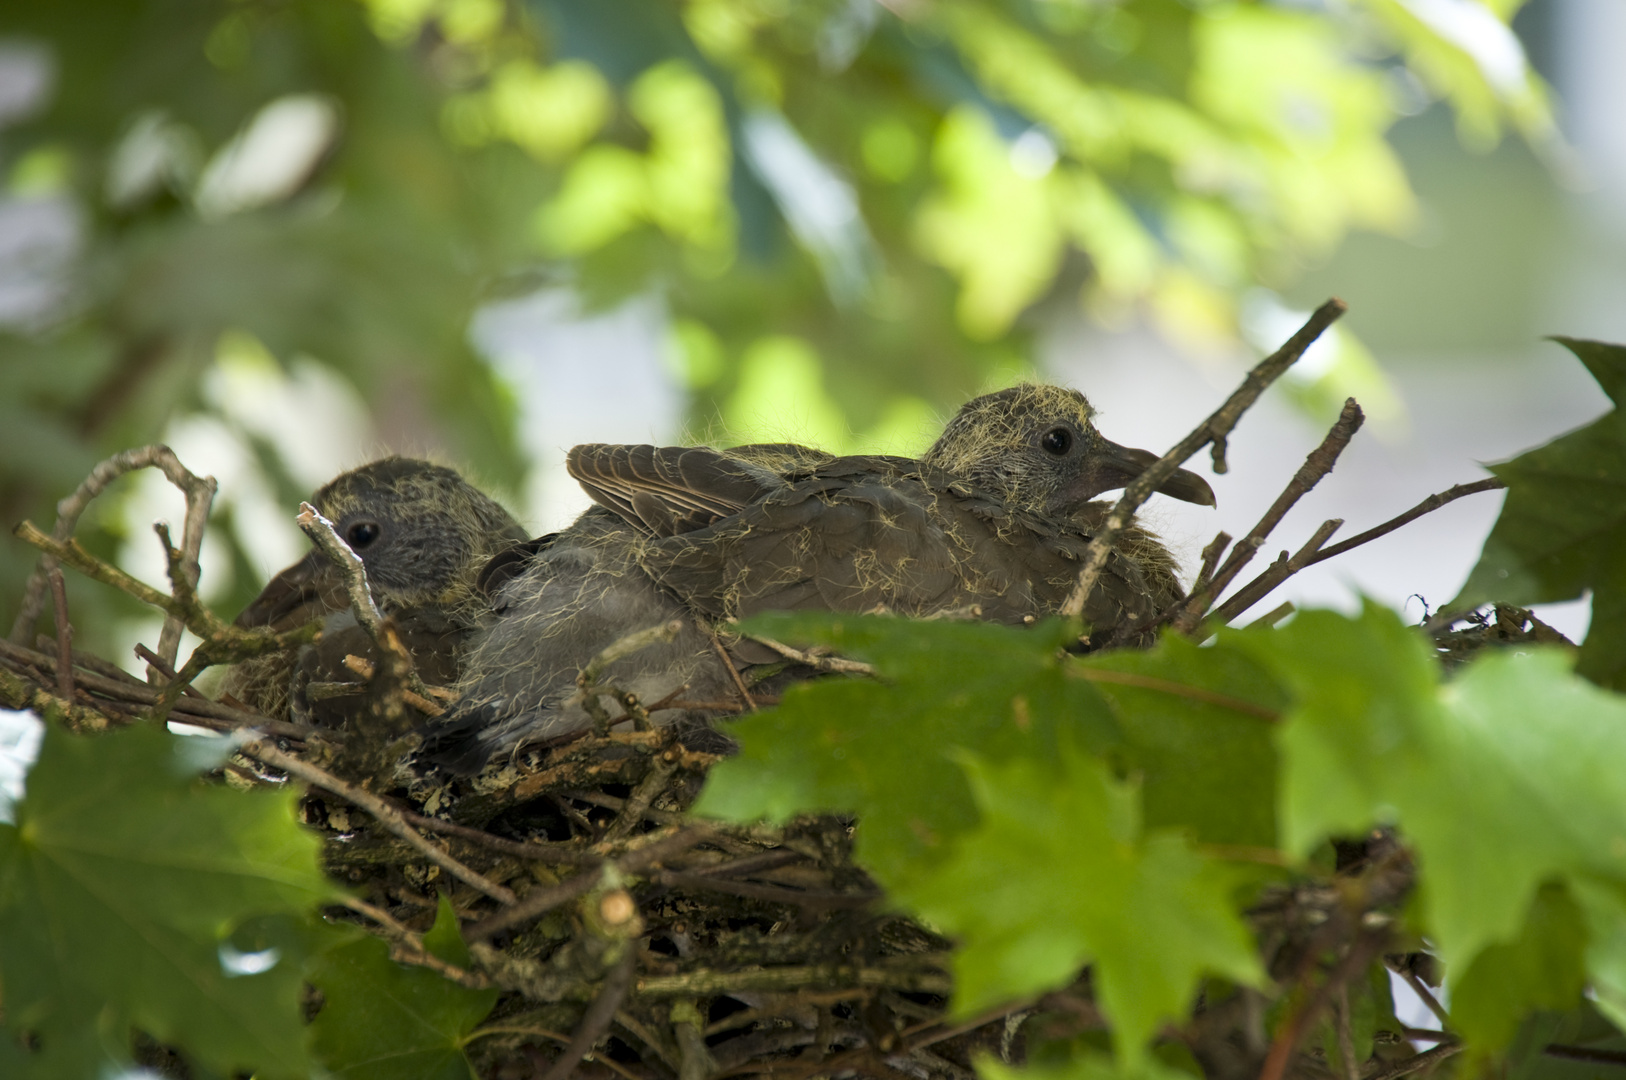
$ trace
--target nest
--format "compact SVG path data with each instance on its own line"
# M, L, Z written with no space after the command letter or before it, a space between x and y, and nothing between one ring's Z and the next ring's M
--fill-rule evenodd
M355 556L312 512L300 524L351 576L353 610L378 647L376 662L354 665L366 706L346 731L326 731L270 718L191 688L207 666L248 662L310 643L315 627L282 634L227 626L196 599L197 556L214 481L192 475L162 446L110 458L66 501L51 536L24 522L17 534L45 552L17 622L31 629L50 592L66 628L61 563L166 611L160 648L143 653L157 676L143 683L103 659L72 650L67 632L36 647L0 641L0 702L45 713L82 732L165 719L247 735L220 780L240 786L303 780L302 819L324 836L325 869L361 896L327 911L387 940L397 961L427 967L462 985L502 991L469 1052L482 1077L562 1079L570 1074L660 1080L767 1074L787 1080L855 1076L970 1079L977 1056L1022 1063L1033 1039L1091 1037L1107 1030L1084 971L1073 985L969 1019L950 1013L952 942L896 912L852 856L853 821L834 816L804 817L781 827L730 827L686 818L719 747L651 718L663 708L597 683L591 669L580 680L596 729L530 752L476 779L400 785L396 768L418 717L439 713L447 693L419 679L389 620L378 617ZM1290 986L1337 941L1353 942L1340 964L1357 973L1373 960L1382 939L1367 932L1396 908L1413 882L1407 853L1381 832L1343 845L1334 876L1266 890L1250 913L1270 975ZM1218 601L1289 507L1328 470L1361 421L1353 401L1259 526L1226 554L1230 537L1215 538L1191 592L1149 624L1120 628L1121 639L1164 625L1195 634L1237 617L1298 569L1379 535L1492 481L1452 489L1340 546L1324 547L1337 523L1327 522L1304 547ZM188 496L187 528L179 549L160 525L172 589L161 593L87 553L71 537L80 512L119 474L148 466L161 468ZM1269 1070L1263 998L1250 990L1200 1004L1183 1039L1209 1077L1252 1077ZM1183 458L1210 441L1220 466L1229 427L1293 357L1269 357L1225 407L1132 487L1102 525L1078 586L1085 594L1130 513ZM1448 665L1482 648L1558 637L1528 612L1499 606L1488 615L1438 616L1428 624ZM464 968L434 957L422 943L444 894L461 920L472 958ZM1324 1076L1342 1072L1296 1030L1273 1075ZM1426 995L1427 966L1415 956L1389 956L1389 965ZM1387 1080L1433 1063L1437 1049L1375 1074ZM181 626L203 642L176 670ZM803 656L822 670L861 672L863 665ZM175 1058L152 1046L143 1053L154 1068L172 1068ZM1283 353L1314 340L1308 326Z

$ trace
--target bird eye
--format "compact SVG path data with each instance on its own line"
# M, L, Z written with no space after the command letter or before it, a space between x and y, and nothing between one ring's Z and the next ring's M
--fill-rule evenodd
M360 521L350 526L346 533L346 541L353 550L359 550L367 547L377 540L381 531L380 527L376 522L368 521Z
M1058 457L1063 456L1069 451L1073 443L1073 433L1065 427L1058 427L1050 430L1043 435L1040 440L1040 445L1046 452Z

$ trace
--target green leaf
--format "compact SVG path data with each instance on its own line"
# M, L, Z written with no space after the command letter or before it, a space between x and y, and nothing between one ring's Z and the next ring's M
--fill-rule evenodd
M1167 635L1150 651L1119 650L1085 658L1079 664L1113 710L1123 737L1122 756L1127 767L1140 777L1147 827L1181 827L1202 842L1275 847L1277 766L1272 720L1287 709L1287 696L1257 661L1229 645L1201 648L1181 636ZM1112 672L1135 676L1139 683L1106 681Z
M1393 614L1370 605L1358 620L1324 612L1306 613L1280 632L1231 634L1228 639L1270 663L1299 699L1281 727L1284 832L1297 852L1327 835L1356 833L1375 823L1398 823L1422 870L1420 908L1427 933L1445 964L1451 986L1479 985L1470 1034L1492 1042L1505 1037L1522 1011L1551 1005L1586 939L1562 936L1539 904L1542 886L1561 883L1571 890L1569 925L1581 927L1574 903L1587 915L1586 963L1605 1000L1616 1001L1626 973L1626 787L1619 783L1618 763L1626 758L1626 701L1571 674L1565 652L1549 649L1489 653L1473 661L1452 684L1435 690L1425 643ZM1506 998L1486 998L1484 971L1522 966L1542 965L1547 979L1501 979Z
M1587 926L1586 968L1590 976L1594 1005L1621 1031L1626 1031L1626 887L1617 883L1607 885L1588 876L1580 876L1570 881L1570 889L1585 915Z
M1368 602L1358 620L1327 611L1303 611L1286 628L1222 634L1221 641L1264 661L1294 694L1295 704L1282 723L1276 741L1283 763L1280 803L1283 848L1303 856L1327 836L1358 834L1374 821L1392 822L1395 812L1387 797L1396 775L1409 775L1421 767L1412 737L1433 713L1437 665L1421 635L1406 626L1389 610Z
M978 1074L988 1080L1190 1080L1193 1074L1165 1063L1155 1055L1148 1055L1130 1063L1098 1052L1084 1052L1062 1065L1031 1065L1025 1068L1012 1067L990 1057L979 1057L975 1062Z
M319 959L310 977L326 1000L312 1024L313 1049L317 1058L335 1075L353 1080L474 1080L475 1074L464 1048L473 1029L492 1010L500 991L467 989L428 969L398 964L390 958L388 944L367 934L330 950ZM458 966L467 965L469 954L459 932L457 918L448 900L442 895L435 924L423 940L432 955Z
M1069 676L1058 652L1066 631L1056 620L1025 629L956 621L918 622L895 618L811 613L793 616L762 616L744 623L744 630L784 641L817 643L874 664L884 680L828 679L791 687L778 707L734 722L728 731L740 742L742 752L712 769L696 813L735 820L784 819L806 811L838 811L858 814L857 852L885 886L902 880L917 864L937 858L950 838L973 827L979 818L965 774L956 762L968 751L993 764L1016 758L1053 763L1064 746L1081 745L1098 751L1115 739L1110 713L1088 682Z
M1451 606L1460 608L1497 600L1524 605L1578 598L1587 588L1593 591L1591 624L1577 671L1603 685L1626 690L1626 413L1619 408L1626 390L1626 346L1564 338L1556 338L1580 359L1617 407L1590 424L1491 469L1510 486L1502 511L1464 588Z
M962 942L956 957L956 1010L963 1015L1067 983L1089 962L1098 1001L1113 1024L1115 1045L1126 1062L1138 1062L1146 1041L1164 1021L1184 1018L1195 999L1201 976L1207 972L1252 985L1263 980L1251 936L1237 915L1231 897L1237 882L1228 869L1198 854L1187 839L1169 831L1142 832L1135 785L1113 780L1103 762L1065 751L1060 776L1030 760L997 766L968 758L966 763L983 823L956 844L951 858L900 887L896 897Z
M1583 959L1586 931L1581 911L1562 887L1550 886L1540 889L1528 910L1524 926L1516 941L1490 946L1480 953L1453 984L1451 1014L1453 1026L1479 1049L1499 1048L1510 1042L1524 1016L1533 1008L1557 1011L1571 1008L1579 1003L1584 983Z
M33 1060L34 1076L87 1076L128 1053L130 1028L139 1028L221 1073L249 1069L264 1077L306 1076L299 958L294 944L253 957L270 968L254 974L232 932L256 916L297 915L333 892L317 868L318 839L296 824L293 792L240 792L196 782L196 741L143 726L89 739L49 728L12 826L0 824L0 969L10 1030L37 1032L43 1050Z

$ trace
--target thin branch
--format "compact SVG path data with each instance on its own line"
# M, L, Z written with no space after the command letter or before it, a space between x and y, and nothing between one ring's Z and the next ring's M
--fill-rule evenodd
M1292 507L1334 468L1338 458L1364 422L1364 414L1354 398L1348 398L1338 418L1320 444L1310 453L1284 489L1255 526L1236 546L1229 557L1204 588L1195 590L1172 618L1174 630L1190 634L1214 599L1221 595L1251 559Z
M747 638L763 645L796 663L813 668L818 671L849 674L871 675L875 673L873 666L862 662L850 660L842 657L799 650L773 639L748 633Z
M880 893L858 894L801 890L759 883L734 881L706 874L686 871L662 871L652 876L655 882L664 886L708 891L777 903L820 909L862 909L882 898Z
M766 993L794 991L812 987L847 988L871 988L890 987L905 991L947 995L953 991L953 979L945 973L948 959L931 954L913 954L894 963L883 962L873 966L838 963L756 968L726 971L699 969L675 975L647 975L639 979L635 988L639 997L702 997L741 992Z
M716 633L708 628L702 627L709 634L712 645L732 679L748 712L757 712L758 706L747 688L739 672Z
M1286 580L1307 566L1326 541L1343 523L1342 519L1330 519L1321 525L1301 549L1290 557L1285 550L1273 565L1235 593L1206 618L1197 632L1197 636L1205 637L1217 626L1227 624L1257 603Z
M176 703L173 711L182 714L185 722L224 731L255 728L275 737L302 740L315 731L311 726L272 719L257 713L236 708L204 698L186 698ZM82 670L76 677L76 688L101 695L112 701L151 706L159 701L161 692L113 667L120 677L114 678ZM16 663L30 664L52 672L57 662L45 654L17 646L0 638L0 659L8 659ZM75 655L76 663L85 658Z
M1416 973L1400 965L1386 962L1386 966L1400 976L1434 1016L1444 1029L1450 1027L1450 1018L1443 1005Z
M169 447L155 444L118 453L97 464L74 492L57 503L57 518L49 538L62 545L71 539L81 516L91 502L116 479L134 470L150 467L159 468L169 481L185 494L187 502L187 530L183 543L189 580L195 585L197 580L197 557L202 541L203 526L217 485L213 477L198 477L184 467ZM45 553L38 561L25 586L23 600L9 636L12 644L23 645L29 640L34 625L43 609L48 573L60 557L58 553L42 547ZM179 621L173 635L179 643ZM166 620L165 633L169 633L171 620Z
M634 828L642 823L645 812L665 789L677 767L674 755L669 750L652 758L648 772L629 795L623 808L601 837L601 841L617 841L629 836Z
M301 502L296 522L316 546L340 570L352 607L352 612L358 623L375 643L379 642L383 617L373 598L364 562L337 533L335 525L307 502Z
M1220 558L1231 541L1231 536L1222 530L1214 538L1202 551L1200 568L1191 588L1192 593L1196 593L1204 589L1212 579Z
M65 581L60 568L53 565L47 573L53 604L57 651L56 677L59 696L69 702L75 700L75 690L72 672L72 643L73 632L69 620Z
M1350 1005L1347 985L1341 984L1336 993L1336 1035L1345 1076L1345 1080L1360 1080L1360 1070L1356 1056L1351 1028Z
M402 689L400 693L403 701L429 717L444 716L445 708L436 701L409 689ZM369 681L376 676L378 666L360 657L347 654L342 661L347 669ZM335 684L311 683L307 688L308 693L320 686L354 686L357 693L365 691L365 686L353 683ZM324 694L311 694L313 699L329 696L336 697L345 695L333 688ZM383 629L382 633L388 636L388 629ZM436 688L424 687L431 692Z
M104 731L114 724L114 720L98 710L79 705L72 701L60 698L21 675L0 666L0 703L11 709L27 709L42 715L59 714L71 730L90 732Z
M1456 485L1445 491L1431 495L1410 510L1384 523L1321 551L1305 565L1312 565L1388 534L1416 519L1468 495L1505 488L1507 483L1497 477L1465 484Z
M606 863L602 866L550 887L534 890L513 905L466 929L465 938L471 942L484 940L510 928L530 921L553 909L585 895L602 881L606 873L615 872L630 876L707 840L713 834L709 826L697 825L676 832Z
M384 930L384 936L396 947L391 950L392 959L432 970L443 977L470 989L487 989L493 984L486 976L459 967L441 959L428 951L421 936L396 920L382 909L353 897L340 895L334 902L373 920Z
M576 1031L565 1049L544 1076L542 1080L566 1080L605 1033L632 985L637 963L637 951L628 943L623 956L609 972L599 993L586 1011Z
M1285 601L1250 624L1249 626L1272 627L1296 611L1296 607L1291 601Z
M1073 663L1065 668L1066 673L1093 682L1122 685L1165 693L1213 705L1274 722L1281 718L1278 712L1248 701L1213 691L1135 672L1125 672Z
M188 607L172 597L134 578L120 569L93 556L74 539L63 541L47 535L31 522L25 521L13 528L13 535L44 552L54 561L70 566L86 576L117 589L178 619L200 636L207 638L226 628L225 624L201 606Z
M1543 1048L1543 1053L1549 1056L1565 1059L1626 1066L1626 1052L1564 1044L1549 1044Z
M1461 1043L1438 1046L1430 1050L1410 1057L1364 1077L1363 1080L1393 1080L1433 1066L1461 1052L1464 1048Z
M1160 486L1167 481L1184 462L1204 446L1211 444L1214 471L1222 474L1228 470L1225 459L1228 436L1244 412L1261 396L1348 307L1339 299L1330 299L1314 312L1304 326L1275 353L1258 363L1221 407L1128 486L1089 545L1075 587L1059 612L1065 617L1078 618L1119 534L1128 526L1136 510Z
M518 900L510 889L493 882L465 865L411 827L396 808L377 796L347 783L318 767L259 740L248 740L241 746L242 752L299 778L367 811L386 828L409 843L431 861L472 887L506 905L514 905Z
M402 809L403 819L423 830L451 836L496 852L527 860L551 863L596 864L605 861L603 856L567 844L548 844L532 841L524 842L509 840L477 829Z
M659 643L668 642L674 639L684 626L681 620L670 621L625 635L604 648L581 669L576 680L578 689L568 703L581 705L591 718L594 733L602 736L608 732L613 722L598 699L603 693L619 697L620 691L600 687L599 681L607 668L618 660Z
M596 685L606 669L616 661L659 643L671 642L683 628L683 621L674 619L624 636L600 651L578 674L578 687L591 687Z
M141 643L137 643L132 651L140 659L146 662L152 667L166 680L173 680L177 678L177 673L169 663L156 653ZM203 694L188 683L182 685L181 689L183 694L188 697L207 700Z
M1290 1014L1279 1029L1259 1075L1259 1080L1281 1080L1302 1038L1323 1012L1337 990L1362 971L1380 950L1387 937L1386 931L1364 932L1351 945L1343 957L1303 1005Z

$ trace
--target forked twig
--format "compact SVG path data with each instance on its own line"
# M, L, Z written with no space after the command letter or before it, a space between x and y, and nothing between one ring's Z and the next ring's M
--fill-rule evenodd
M1417 505L1404 513L1375 527L1321 551L1308 561L1305 565L1313 565L1388 534L1417 519L1465 496L1482 492L1507 488L1506 482L1498 478L1491 478L1470 483L1455 485L1445 491L1430 495Z
M620 959L609 972L599 993L584 1014L577 1029L568 1045L545 1074L542 1080L566 1080L607 1030L616 1012L632 985L638 958L637 950L628 946Z
M608 732L612 720L598 699L607 694L620 700L624 693L612 687L600 686L600 679L608 667L618 660L659 643L671 642L683 628L683 621L675 619L628 634L611 643L592 658L579 672L576 680L578 689L567 704L580 704L592 720L595 733L602 735ZM629 715L634 711L628 706Z
M551 910L588 893L602 881L606 873L634 874L705 841L713 835L713 829L706 825L693 825L678 830L591 870L553 886L533 890L517 903L467 928L464 937L471 942L480 941L510 928L530 921Z
M1345 447L1364 422L1364 414L1353 397L1345 402L1339 417L1322 441L1307 457L1286 487L1250 532L1236 545L1231 554L1202 588L1194 588L1192 594L1173 616L1171 624L1179 632L1190 633L1216 596L1220 595L1247 564L1291 508L1332 470Z
M1214 470L1223 474L1227 469L1225 458L1228 436L1242 415L1276 379L1280 377L1328 327L1348 309L1342 301L1335 298L1326 301L1278 351L1257 364L1221 407L1123 490L1122 496L1090 543L1074 589L1059 611L1064 617L1079 618L1119 534L1127 527L1138 507L1188 459L1205 445L1211 445Z
M242 752L366 810L387 829L405 840L434 863L477 890L505 905L514 905L517 899L512 891L488 879L453 857L409 825L401 812L380 797L343 781L317 766L262 741L250 739L241 744Z
M214 477L191 474L168 446L156 444L121 452L97 464L77 489L57 503L57 518L49 538L61 544L71 540L79 520L89 504L119 477L141 468L156 467L185 495L186 511L180 562L180 576L194 591L199 578L198 559L207 518L217 486ZM49 573L60 556L36 543L44 553L26 583L22 603L9 635L11 643L25 645L43 608ZM173 665L178 652L183 617L162 604L167 614L157 652Z

